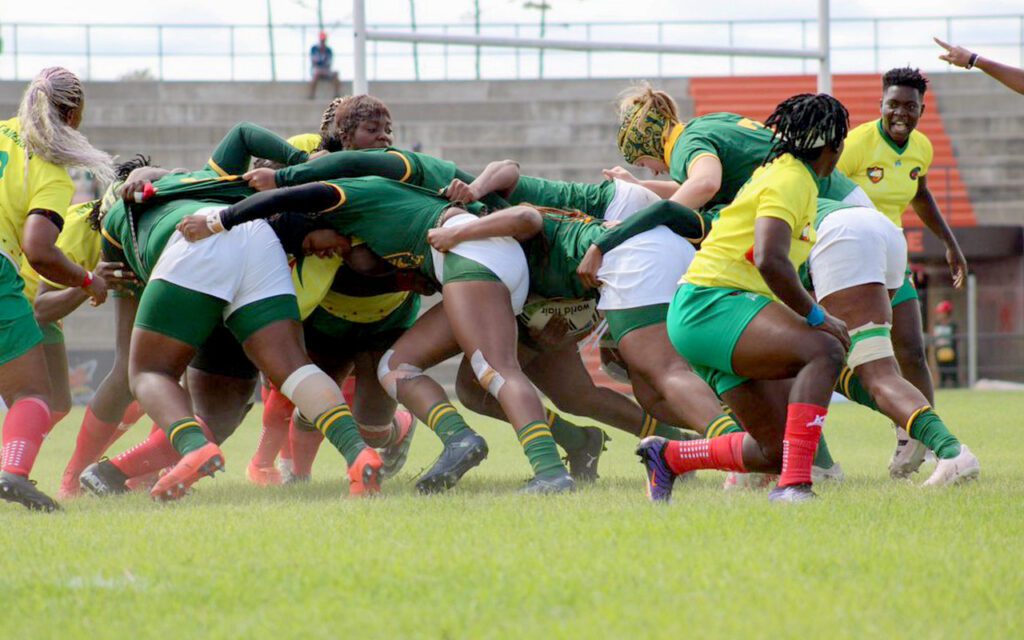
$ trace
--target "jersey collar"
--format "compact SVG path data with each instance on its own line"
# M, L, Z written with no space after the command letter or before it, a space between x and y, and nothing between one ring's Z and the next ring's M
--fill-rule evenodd
M881 118L876 121L877 129L881 137L891 149L900 155L908 148L911 136L913 135L913 130L908 136L907 141L901 146L896 143L887 133L884 129Z
M669 132L663 145L664 151L663 159L666 165L670 167L672 163L670 159L675 146L679 138L685 130L685 124L681 123L676 123Z

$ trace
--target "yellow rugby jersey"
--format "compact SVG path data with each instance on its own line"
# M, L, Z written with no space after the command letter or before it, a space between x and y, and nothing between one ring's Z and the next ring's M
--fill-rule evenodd
M778 218L790 225L793 231L789 257L795 268L807 260L815 238L813 226L817 211L818 184L817 177L807 164L789 154L785 154L767 166L757 169L732 203L721 211L720 216L683 277L683 281L702 286L738 289L761 294L776 299L753 262L756 219L762 217Z
M287 139L287 143L300 150L309 153L316 151L321 142L321 135L313 133L305 133L293 136Z
M292 268L292 278L297 294L301 319L305 320L318 306L335 316L351 322L364 323L376 322L384 319L402 305L412 292L399 292L363 297L346 295L330 290L336 274L343 261L341 257L322 258L310 256L303 259L301 282L297 268Z
M19 119L15 117L0 122L0 250L16 267L20 267L22 253L20 244L25 221L30 210L42 209L60 213L68 208L75 190L71 179L65 169L49 162L38 156L30 157L26 180L25 144L21 137Z
M927 174L933 159L933 147L927 136L915 129L903 147L899 147L884 131L881 118L858 126L850 131L845 141L845 147L837 167L865 191L877 209L885 214L897 227L902 227L902 214L915 196L919 185L918 178Z
M96 201L89 201L73 205L67 209L64 228L59 234L56 245L72 262L90 271L94 269L100 260L101 252L101 234L90 226L88 217ZM41 281L46 282L48 286L57 289L65 289L64 285L54 283L40 276L23 257L21 269L21 275L25 283L24 294L30 301L34 301Z

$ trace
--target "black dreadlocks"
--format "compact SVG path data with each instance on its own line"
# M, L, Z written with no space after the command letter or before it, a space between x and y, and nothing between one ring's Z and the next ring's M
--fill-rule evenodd
M825 147L838 151L847 134L849 127L849 118L847 110L834 96L823 94L800 94L784 100L765 121L765 125L773 129L773 145L765 159L764 164L781 155L787 153L808 162L816 161Z
M928 82L927 78L921 73L919 69L907 67L889 69L884 75L882 80L883 92L887 90L890 86L904 86L916 89L922 97L926 93Z
M142 154L137 154L129 159L116 165L114 171L114 183L123 183L134 170L142 167L151 166L151 158ZM97 199L94 203L87 217L89 225L94 230L98 231L100 227L100 212L102 199Z

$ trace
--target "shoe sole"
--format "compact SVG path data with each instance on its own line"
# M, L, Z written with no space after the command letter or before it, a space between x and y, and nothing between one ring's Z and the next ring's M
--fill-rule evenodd
M34 497L25 494L16 486L8 483L0 484L0 499L17 504L21 505L32 511L54 512L60 509L60 505L53 501L44 501Z
M159 501L170 501L177 500L186 495L190 487L203 477L212 477L219 471L224 471L224 461L223 456L218 454L212 457L200 466L192 479L186 482L187 479L183 479L165 489L157 490L156 485L151 492L153 499Z
M464 455L450 470L433 476L425 477L416 483L417 490L423 494L431 494L444 492L453 487L458 483L463 475L486 459L489 452L486 446L480 445L471 448Z
M359 486L350 485L350 496L367 497L378 495L381 491L381 483L383 479L383 466L379 467L375 467L367 465L363 468L361 481Z

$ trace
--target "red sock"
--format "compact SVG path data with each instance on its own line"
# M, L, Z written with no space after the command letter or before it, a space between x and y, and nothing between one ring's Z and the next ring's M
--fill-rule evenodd
M731 433L708 440L676 441L669 442L664 453L667 464L677 475L701 469L713 469L742 472L746 471L742 457L742 443L746 433Z
M126 409L120 421L122 425L131 426L138 422L142 417L146 415L140 404L135 400L130 403Z
M790 403L788 407L784 441L782 470L778 485L779 487L811 483L811 473L813 461L828 409L818 405L803 403Z
M96 462L106 449L111 441L116 439L115 435L119 432L117 423L104 422L96 416L91 407L87 406L76 442L75 449L64 473L64 478L70 478L69 482L77 483L78 477L87 466Z
M2 470L27 477L30 473L42 443L52 426L51 414L47 404L41 398L27 397L15 401L8 411L3 423L2 438L3 447Z
M112 459L111 462L123 473L130 478L147 474L177 463L182 458L171 444L165 433L155 424L147 439Z
M296 476L306 477L311 475L311 468L324 437L320 431L309 431L297 428L292 420L289 435L293 458L293 471Z
M354 401L356 382L355 376L348 376L342 384L341 389L345 402L352 407Z
M264 397L264 407L262 421L262 430L256 450L251 461L252 465L259 467L269 467L273 465L275 459L283 444L289 440L289 422L294 406L285 396L275 389L271 389Z

